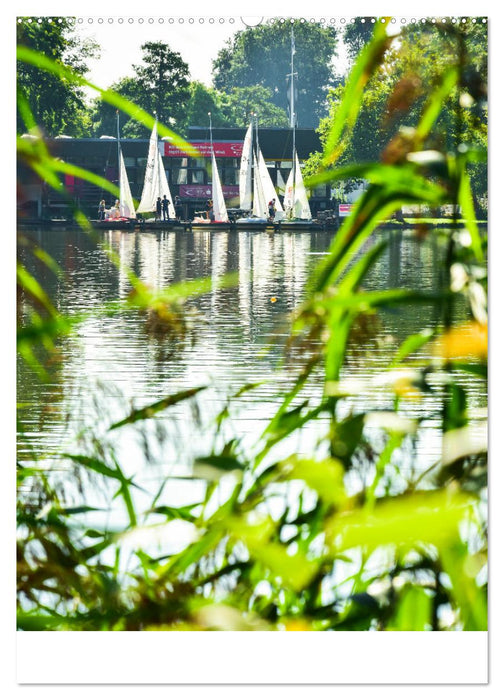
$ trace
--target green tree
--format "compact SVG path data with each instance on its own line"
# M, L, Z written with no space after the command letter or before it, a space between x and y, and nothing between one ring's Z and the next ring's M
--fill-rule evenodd
M346 25L343 36L343 39L349 59L353 62L362 49L371 39L373 32L374 22L371 21L375 18L367 17L356 17L353 21Z
M116 136L117 124L117 111L116 107L96 97L92 104L91 111L92 131L95 136L107 135L112 136ZM136 78L126 77L111 85L110 88L128 100L134 101L138 93L138 82ZM139 126L135 121L127 115L119 113L119 119L121 135L126 138L138 135L140 130ZM144 129L144 135L148 132Z
M456 150L461 143L486 150L487 132L486 78L487 34L485 25L465 26L461 24L455 28L441 24L409 25L401 31L400 40L391 45L363 94L359 114L352 134L338 158L337 165L361 162L383 161L391 163L400 160L409 146L411 132L434 86L440 85L448 70L455 69L461 72L458 86L450 92L429 137L428 147L433 150ZM342 85L328 91L329 116L321 121L318 128L322 143L326 143L329 131L340 107L344 91ZM481 206L485 202L487 189L486 164L481 161L469 165L474 192ZM352 55L359 50L371 24L357 22L346 29L345 38L348 54ZM321 154L314 154L306 164L306 174L315 173L321 162Z
M314 127L326 113L328 88L336 84L335 70L332 61L335 56L337 41L336 29L296 19L292 24L278 21L237 32L219 52L213 64L214 85L228 94L232 89L258 85L271 90L273 104L286 112L288 104L288 87L287 76L291 71L291 27L293 28L295 47L294 70L297 75L297 95L296 108L299 126Z
M123 78L110 87L122 96L132 101L140 108L152 114L156 113L159 121L180 132L186 123L187 102L190 97L189 67L178 53L173 51L164 42L148 42L142 45L143 65L133 65L134 75ZM115 109L101 100L97 100L94 106L93 114L94 132L101 133L115 134ZM142 124L131 117L121 121L121 134L126 137L146 137L148 132Z
M250 117L252 113L257 115L259 127L288 127L289 123L286 111L275 105L272 100L272 93L270 89L258 85L253 86L239 87L232 88L227 94L222 95L223 110L228 126L247 126L250 121Z
M189 69L179 53L171 50L168 45L162 42L148 42L142 45L143 57L143 65L133 66L138 82L140 100L135 101L147 111L156 113L160 121L172 127L176 127L184 121L186 102L189 97Z
M193 81L190 85L190 96L187 104L186 119L186 126L207 126L209 122L208 112L212 113L212 123L217 127L228 126L227 120L222 109L222 94L213 88L209 88L199 81Z
M54 136L64 133L71 136L88 136L90 129L89 112L85 102L85 92L75 84L69 83L32 65L17 61L17 87L18 97L26 99L38 125L47 136ZM37 21L27 18L19 18L17 25L17 44L34 50L73 69L78 75L85 75L87 71L86 59L96 56L98 51L98 45L91 41L83 41L77 38L73 29L73 20L69 18L59 18L57 22L51 18L41 18ZM17 115L17 133L23 133L27 129L19 109Z

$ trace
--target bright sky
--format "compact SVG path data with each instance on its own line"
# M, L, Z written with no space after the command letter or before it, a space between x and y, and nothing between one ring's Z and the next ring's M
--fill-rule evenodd
M95 39L101 47L101 55L99 59L86 61L90 69L87 79L101 87L108 87L120 78L133 75L131 66L142 62L141 45L148 41L162 41L168 44L172 50L178 51L189 66L191 78L211 86L212 60L216 58L219 50L234 33L245 26L239 17L190 17L126 16L81 16L82 23L77 25L78 33L83 37Z

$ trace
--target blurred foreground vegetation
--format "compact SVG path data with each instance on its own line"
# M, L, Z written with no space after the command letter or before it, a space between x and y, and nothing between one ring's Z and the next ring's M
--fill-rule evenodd
M96 511L83 495L80 503L69 502L64 483L40 460L18 463L18 628L26 630L484 630L487 626L487 440L476 439L465 392L456 379L460 372L487 377L486 239L477 228L468 168L486 162L485 142L469 143L462 127L451 144L441 141L435 128L447 104L468 91L468 52L455 51L455 59L432 82L406 138L399 123L384 150L401 141L393 157L360 164L338 160L359 122L366 85L377 77L393 41L385 23L377 23L370 41L365 43L325 130L325 148L310 184L364 178L370 186L335 235L329 251L310 282L306 300L293 316L286 353L303 359L303 367L284 394L280 406L254 448L245 448L238 433L224 443L218 440L235 397L231 397L215 424L216 450L195 461L192 478L205 484L200 500L176 508L167 503L163 483L141 511L136 504L137 486L118 461L111 441L88 438L85 450L53 456L53 464L66 467L65 479L79 483L87 473L95 475L112 495L111 504L123 517L104 526L89 523ZM362 290L362 282L388 243L369 241L374 229L403 205L420 205L435 209L448 204L461 213L466 229L449 234L442 271L443 289L436 297L411 289ZM362 390L343 381L348 338L356 327L381 309L415 301L419 307L437 301L443 321L436 330L410 336L390 359L380 385L394 399L392 411L346 412L344 399ZM43 378L49 376L58 336L76 330L82 318L64 316L24 267L19 265L19 354ZM159 332L186 333L185 301L208 290L208 280L157 290L147 289L130 270L131 292L127 300L103 307L103 314L113 315L137 307ZM65 165L52 159L46 148L28 99L20 92L19 110L33 141L19 140L19 156L56 188ZM400 468L404 453L414 450L423 419L412 420L407 408L413 400L427 420L440 420L443 446L437 459L425 470L405 477ZM124 418L108 427L108 435L118 435L125 426L144 426L179 402L191 402L206 387L197 387L124 412ZM303 457L281 448L305 426L322 417L328 426L313 456ZM79 82L83 79L57 62L45 61L44 69L52 79ZM134 105L109 90L100 97L137 119ZM322 373L319 396L302 400L302 389L315 373ZM465 300L468 321L454 326L452 312L456 297ZM185 545L174 553L164 545L174 528L184 532ZM433 416L426 404L433 391L443 398L441 416ZM473 78L472 100L484 102L485 88ZM28 66L37 62L37 54L21 49L17 58ZM456 47L464 44L464 30L450 26ZM370 426L381 433L379 447L367 439ZM44 265L54 265L41 249L31 251ZM81 228L95 235L82 215ZM241 398L257 387L243 386ZM152 117L139 115L143 124L151 124Z

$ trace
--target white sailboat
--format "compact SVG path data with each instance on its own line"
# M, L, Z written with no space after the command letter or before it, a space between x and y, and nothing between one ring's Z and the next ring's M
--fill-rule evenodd
M150 138L148 155L143 189L140 203L137 209L137 213L151 213L156 212L156 204L159 197L162 201L165 194L168 200L168 213L169 219L175 219L175 212L171 195L158 143L157 122L156 117Z
M109 210L105 210L105 218L93 223L99 228L126 228L134 226L136 217L134 204L129 184L127 173L120 143L119 116L119 111L117 111L117 152L118 172L119 198Z
M306 192L304 185L297 153L294 151L293 165L285 188L284 205L286 212L287 220L297 220L311 222L312 220L311 213Z
M135 209L133 200L127 175L127 173L121 148L119 147L119 187L120 191L119 204L119 213L121 217L132 219L136 219Z
M261 181L264 195L266 202L274 201L275 216L274 219L275 223L284 217L284 211L278 197L273 183L260 148L258 143L257 147L258 157L258 163L259 177Z
M229 229L230 225L228 214L223 193L213 146L211 116L209 112L210 124L210 136L212 160L212 205L209 214L210 218L199 216L195 217L192 222L192 227L200 228L219 229Z
M284 202L285 218L281 225L281 229L298 229L311 228L314 226L297 154L295 140L297 115L295 111L295 97L294 80L296 75L294 72L294 61L295 49L293 28L291 28L291 72L288 77L290 78L290 123L292 130L292 167L285 188Z
M282 207L277 200L276 193L259 145L257 122L256 123L256 149L253 148L253 141L252 122L248 127L244 141L240 166L240 210L251 211L251 215L242 217L236 220L236 226L241 229L254 228L264 228L270 223L269 212L269 202L275 199L275 212L283 212Z
M250 123L245 136L243 146L240 164L239 181L240 205L240 209L247 211L252 210L252 160L253 156L252 131L252 123Z
M214 217L214 223L229 223L228 215L221 184L214 152L212 147L212 197Z

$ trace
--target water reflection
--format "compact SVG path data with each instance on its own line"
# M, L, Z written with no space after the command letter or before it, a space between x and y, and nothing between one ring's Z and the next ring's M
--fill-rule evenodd
M134 429L122 431L119 451L136 473L146 460L185 469L199 452L210 448L208 425L227 395L249 382L267 381L257 392L238 403L234 426L239 434L253 441L277 406L279 389L290 382L289 369L278 369L286 336L288 314L302 301L310 273L330 245L330 232L272 234L267 232L105 232L97 246L80 231L38 231L33 235L65 271L65 282L58 281L45 267L26 261L63 313L87 312L88 316L73 336L60 340L61 365L50 384L40 384L27 368L20 363L18 378L18 400L27 407L20 412L27 433L19 438L20 457L63 447L62 443L72 443L84 424L95 430L123 417L131 405L138 407L185 388L207 384L211 389L198 400L199 414L183 404L153 422L153 431L165 431L164 449L140 442ZM367 387L358 397L341 403L341 411L392 408L392 398L372 384L373 376L389 362L391 347L396 347L410 334L436 325L442 317L439 304L392 306L369 320L354 335L344 375L358 380ZM103 302L127 296L131 289L126 269L131 268L144 284L155 288L186 280L211 277L211 292L191 301L196 311L193 333L180 339L147 333L144 320L134 311L106 319L94 313ZM432 236L421 242L407 231L390 236L390 244L365 281L365 288L407 287L429 291L439 290L444 245L442 237ZM439 453L439 423L424 421L418 437L419 451L428 462ZM464 376L470 407L485 401L486 385L475 377ZM305 429L289 448L304 452L314 446L323 424ZM440 398L435 393L420 405L413 402L408 410L412 416L424 418L440 409ZM219 284L225 274L237 273L237 286L223 289ZM304 390L307 398L322 391L317 377ZM122 265L117 270L104 252L109 245L119 258ZM455 307L455 318L464 319L466 310L462 301Z

